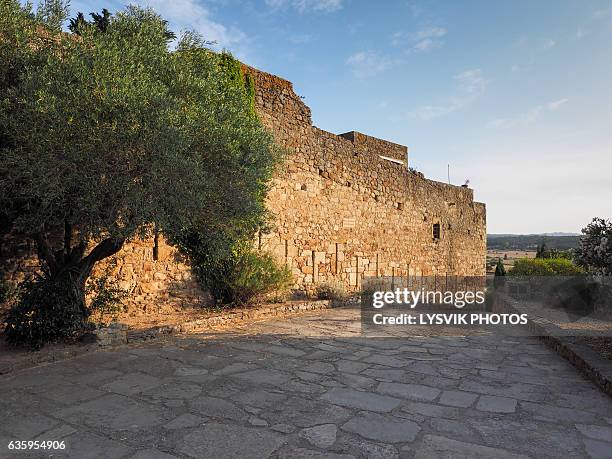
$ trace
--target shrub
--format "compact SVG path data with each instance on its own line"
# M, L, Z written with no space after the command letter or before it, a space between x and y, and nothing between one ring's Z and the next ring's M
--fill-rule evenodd
M70 282L56 280L45 275L34 279L29 279L19 285L13 307L9 311L6 318L5 335L8 342L15 345L26 345L38 350L44 343L62 341L75 341L87 328L87 319L89 312L85 306L78 288L74 288Z
M533 259L523 258L515 261L513 268L508 273L513 276L572 276L584 274L584 270L580 267L574 264L570 260L562 258L551 259L547 258L539 258Z
M260 301L270 294L278 295L288 291L293 282L291 273L288 267L279 265L270 254L256 252L246 243L242 242L235 245L233 249L225 256L219 253L208 257L202 257L198 260L192 260L192 267L202 287L210 292L216 302L226 305L238 305Z
M594 274L599 275L612 275L612 222L601 218L594 218L592 222L582 229L583 235L580 240L580 244L575 254L577 264L583 267Z
M499 258L495 269L495 276L505 276L506 274L505 266L504 265L501 259L502 258Z
M317 286L315 292L317 299L324 300L341 301L347 298L347 294L343 284L339 283L324 283Z
M116 321L119 313L125 311L125 306L123 301L128 295L126 291L118 287L115 281L111 279L107 271L104 274L96 278L90 280L87 286L87 292L90 297L88 306L91 313L91 321L97 325L106 325L111 321Z
M9 284L5 281L2 279L0 279L0 305L2 305L7 302L8 302L11 295L11 288Z

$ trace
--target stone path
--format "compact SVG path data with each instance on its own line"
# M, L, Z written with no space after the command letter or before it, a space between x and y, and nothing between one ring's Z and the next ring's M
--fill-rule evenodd
M0 457L49 457L50 452L9 454L6 446L10 440L64 440L67 450L52 453L53 457L98 458L338 458L427 458L612 457L612 402L568 363L533 338L497 338L490 336L387 338L365 338L358 335L358 310L336 309L309 315L251 325L243 330L177 338L173 341L92 354L0 378Z

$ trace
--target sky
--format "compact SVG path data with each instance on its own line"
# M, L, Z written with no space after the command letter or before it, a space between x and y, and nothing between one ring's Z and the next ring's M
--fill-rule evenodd
M152 7L166 19L175 31L194 29L248 64L290 80L312 110L314 125L337 134L354 130L409 146L409 164L433 180L448 181L459 186L468 180L477 200L487 203L488 233L578 232L594 217L612 218L612 1L587 0L440 1L292 0L239 1L235 0L138 0L133 3ZM72 0L72 13L122 9L127 2Z

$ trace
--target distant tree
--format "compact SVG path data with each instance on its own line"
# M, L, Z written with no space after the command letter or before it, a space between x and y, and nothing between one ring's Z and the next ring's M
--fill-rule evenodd
M495 276L505 276L506 274L505 266L504 265L501 258L498 258L498 259L495 270Z
M582 231L583 236L581 238L579 247L575 250L575 260L578 265L583 267L592 273L599 275L612 275L612 221L600 218L594 218Z
M73 34L82 35L85 31L87 27L92 27L101 32L106 32L111 23L112 15L108 9L104 8L100 13L93 12L89 14L92 18L92 22L88 22L85 18L83 12L78 12L75 18L70 19L68 28ZM161 19L160 22L163 26L165 30L164 35L167 41L171 41L176 39L176 34L169 29L168 21Z
M538 245L536 252L536 258L550 258L550 252L548 249L545 241L543 241L541 245Z

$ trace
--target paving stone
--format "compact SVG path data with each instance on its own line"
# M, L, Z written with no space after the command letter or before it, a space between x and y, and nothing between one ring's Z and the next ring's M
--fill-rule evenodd
M336 370L333 364L326 362L317 362L310 364L303 367L303 371L320 374L329 374L335 372Z
M255 417L250 417L249 420L249 424L259 427L266 427L268 426L268 422L262 419Z
M142 373L136 372L134 373L130 373L120 377L102 386L103 389L107 391L123 395L133 395L162 384L162 379Z
M346 373L359 373L367 368L371 365L365 363L357 362L349 360L339 360L336 364L338 371Z
M586 451L589 457L593 459L608 459L612 458L612 443L591 439L585 439L584 442Z
M79 432L64 439L66 447L63 453L63 457L79 459L119 458L127 456L135 450L117 441L89 432Z
M135 430L153 427L164 423L168 416L162 409L116 394L109 394L102 397L60 410L56 413L57 417L76 425L83 424L93 427L100 427L113 430Z
M10 417L10 422L7 422L9 418L5 417L7 415L2 415L3 420L0 426L4 432L12 435L14 440L31 440L60 423L58 421L42 414L33 412Z
M474 432L469 426L462 422L452 420L435 418L430 420L430 424L433 429L439 432L444 433L450 434L456 437L462 437L469 438L470 440L474 438Z
M375 414L358 415L351 419L341 427L343 430L361 435L361 436L369 439L388 443L409 442L413 441L421 428L414 422L407 420L398 420Z
M295 427L287 424L276 424L269 427L273 430L279 432L288 434L293 432L297 429Z
M200 396L194 399L193 399L188 402L190 409L206 416L217 418L237 420L235 421L246 420L249 418L248 414L243 410L234 404L230 402L220 398L205 396Z
M412 402L406 402L402 405L401 410L412 414L415 413L430 417L436 417L454 419L464 417L461 410L453 407L443 406L428 403Z
M169 399L182 400L191 399L199 395L202 391L201 386L192 383L184 382L174 382L165 384L146 391L142 394L145 395L160 399Z
M335 424L325 424L307 428L302 430L299 435L313 445L319 448L324 449L331 447L336 442L337 428Z
M241 362L236 362L213 372L214 375L219 376L232 374L240 372L244 372L250 370L256 369L258 366Z
M363 359L363 362L366 362L385 366L398 368L406 366L408 363L407 361L390 356L387 356L379 354L376 354Z
M521 409L533 415L537 416L541 419L546 419L563 423L592 423L596 420L597 416L592 413L576 409L572 409L540 403L522 402L520 404Z
M436 435L425 435L422 444L415 449L414 459L447 458L459 458L488 459L492 458L501 459L528 459L528 456L518 454L505 450L472 443L463 442Z
M373 459L395 459L399 457L398 450L393 445L377 443L362 439L356 434L349 435L345 435L342 442L338 441L336 448L341 448L342 451L347 451L351 453L355 452L355 456L362 458Z
M46 431L35 438L35 440L51 441L58 440L73 434L77 432L77 429L67 424L63 424L55 427L51 429Z
M401 400L394 398L377 394L370 392L362 392L351 389L337 388L333 388L322 396L321 399L335 404L344 406L372 411L389 412L401 404Z
M294 349L288 346L274 345L270 346L266 346L265 349L267 352L271 352L275 354L286 356L295 357L301 357L306 353L298 349Z
M378 379L384 379L390 382L396 381L400 382L404 381L406 377L406 373L404 370L394 369L382 369L378 368L374 369L370 368L362 372L362 374L371 377Z
M315 399L307 399L300 397L293 397L274 407L274 410L267 411L261 414L261 417L265 418L272 423L281 423L303 427L311 427L316 425L332 423L337 424L346 420L350 417L351 413L345 408L323 401Z
M596 425L576 424L576 428L584 435L590 438L597 440L601 440L606 441L612 443L612 427L602 426Z
M440 404L445 405L464 408L471 406L478 397L479 395L467 392L450 390L451 391L443 391L440 397L439 402Z
M261 389L254 390L242 391L231 398L236 402L242 404L260 408L265 408L280 403L288 397L284 394L271 392Z
M416 384L392 383L382 382L377 386L377 391L384 394L420 401L432 401L442 392L438 389Z
M489 446L511 450L535 457L549 457L553 458L568 457L583 457L584 455L582 443L579 432L572 426L549 422L541 422L525 416L518 417L514 415L492 416L462 419L460 420L467 423L478 432L478 438L482 438L483 443Z
M163 427L173 430L194 427L200 425L204 422L204 418L190 414L191 413L184 413L174 419L168 423Z
M432 365L428 363L422 362L417 362L409 365L405 370L416 373L419 373L432 376L439 376L440 374L438 370Z
M287 382L292 377L286 374L275 370L263 369L256 370L250 371L243 373L232 374L231 376L249 381L253 383L258 384L281 385Z
M356 374L343 373L335 377L338 381L352 388L365 389L369 388L375 385L376 381L372 379Z
M324 452L302 448L287 448L279 453L278 459L355 459L355 456L346 454L340 454L329 452Z
M187 434L179 443L178 450L182 453L195 458L231 458L258 459L269 456L286 442L283 435L263 429L215 423L208 423L198 430Z
M177 459L177 456L171 455L160 451L156 449L147 449L145 450L141 450L137 452L137 453L130 457L130 459Z
M517 402L515 399L504 397L490 396L483 395L479 399L476 405L476 408L481 411L485 411L499 413L512 413L516 411Z
M175 371L176 376L185 376L206 375L209 373L209 369L192 366L179 366Z

